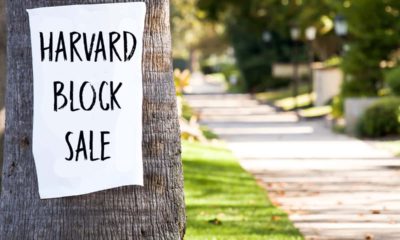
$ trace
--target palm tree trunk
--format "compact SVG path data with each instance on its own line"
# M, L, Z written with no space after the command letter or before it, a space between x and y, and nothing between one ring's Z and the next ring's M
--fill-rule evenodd
M143 102L143 139L144 187L132 186L119 188L81 196L46 200L39 200L37 181L31 147L32 131L33 86L30 41L27 9L31 8L58 5L121 2L126 1L96 0L7 0L8 34L8 75L6 101L7 114L2 189L0 204L0 239L155 239L183 239L185 222L182 169L180 154L180 139L174 87L172 80L170 27L169 22L169 0L146 0L147 12L144 37L143 72L144 97Z
M6 34L5 11L5 3L4 1L0 1L0 147L0 166L2 165L3 159L3 150L4 130L5 123L4 104L5 86L6 78L5 80L6 74L6 60L5 62L6 56Z

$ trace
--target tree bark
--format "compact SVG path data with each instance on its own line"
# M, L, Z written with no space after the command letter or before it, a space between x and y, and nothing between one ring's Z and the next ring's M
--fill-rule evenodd
M4 137L5 119L4 102L6 75L6 34L5 11L5 1L0 1L0 166L2 166L3 158L3 141Z
M180 154L180 137L176 107L175 91L172 79L171 52L171 42L169 20L169 0L146 0L147 8L144 37L143 66L143 137L144 187L135 186L123 187L81 196L46 200L39 200L36 172L31 149L32 129L33 87L31 53L27 8L31 8L60 5L120 2L127 2L119 0L7 0L8 33L8 75L6 101L6 130L2 190L0 202L0 239L72 239L155 239L183 239L185 222L182 169Z

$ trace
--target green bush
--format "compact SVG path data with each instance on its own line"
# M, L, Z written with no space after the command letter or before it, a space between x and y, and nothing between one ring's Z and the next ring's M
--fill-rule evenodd
M358 132L361 137L369 137L373 138L399 134L400 132L399 116L400 98L392 97L382 98L366 109L359 122L358 127Z
M400 96L400 67L396 67L396 68L389 70L385 75L385 81L388 85L392 93L397 96Z
M332 116L337 119L340 118L342 118L344 114L344 100L342 96L340 95L336 95L332 100Z
M186 101L183 101L182 106L182 116L185 120L190 121L190 120L195 113L194 111Z

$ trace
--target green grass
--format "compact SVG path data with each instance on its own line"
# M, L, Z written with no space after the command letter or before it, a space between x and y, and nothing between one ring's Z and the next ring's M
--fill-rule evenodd
M278 107L285 111L291 111L296 109L297 108L302 108L309 107L312 105L314 98L314 96L309 94L302 94L300 95L299 95L295 98L291 97L285 98L275 101L274 102L273 104Z
M345 124L339 123L333 123L332 130L334 132L340 134L346 134L346 128Z
M395 156L400 157L400 140L386 140L382 141L377 141L374 143L373 144L379 148L386 150L394 154Z
M224 83L226 82L225 75L222 73L214 73L210 74L205 75L210 78L214 81L217 82Z
M195 114L194 111L186 101L183 101L182 106L182 117L188 121L190 121L191 117Z
M302 110L299 113L301 117L306 118L316 118L323 117L331 113L332 111L332 107L330 106L321 106L317 107L313 107Z
M200 130L201 130L205 138L209 140L217 139L219 138L217 134L216 134L212 131L206 126L200 126Z
M280 99L288 98L293 96L293 91L291 87L283 89L271 91L261 93L257 93L255 96L257 100L264 102L273 102ZM308 91L308 85L306 84L300 84L299 87L299 94L306 94Z
M291 111L297 108L303 108L312 106L313 101L315 97L314 95L309 96L308 91L308 84L300 84L298 91L299 95L296 97L296 101L293 97L293 93L291 88L287 88L279 90L270 91L256 94L255 97L258 101L265 102L271 103L277 107L285 111Z
M198 143L190 143L183 141L183 160L185 180L185 193L187 209L187 230L185 239L190 240L229 240L259 240L263 239L274 240L292 240L303 239L298 230L294 228L284 212L272 205L264 191L256 183L253 177L242 169L233 156L231 152L222 146L206 145Z

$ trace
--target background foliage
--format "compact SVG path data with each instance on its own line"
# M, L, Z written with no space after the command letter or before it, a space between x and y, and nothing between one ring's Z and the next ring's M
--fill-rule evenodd
M396 51L400 43L400 22L398 21L399 13L400 1L396 0L352 0L347 7L342 7L341 10L344 14L349 24L350 36L349 52L346 52L342 66L346 74L346 80L342 92L343 96L376 96L379 90L383 85L383 74L382 67L385 67L385 61L395 60L394 52Z

